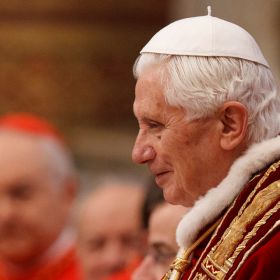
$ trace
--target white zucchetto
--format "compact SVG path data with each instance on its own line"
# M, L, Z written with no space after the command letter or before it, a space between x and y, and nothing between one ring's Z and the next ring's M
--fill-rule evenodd
M149 42L145 46L140 53L155 53L173 55L206 56L216 56L240 58L258 63L270 67L263 55L258 45L252 36L245 30L239 26L230 22L211 16L209 12L208 15L204 16L187 18L176 21L168 25L155 34Z

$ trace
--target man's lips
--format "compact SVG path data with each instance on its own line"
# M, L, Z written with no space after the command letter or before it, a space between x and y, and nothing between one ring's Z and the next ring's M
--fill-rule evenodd
M169 172L171 171L166 167L167 168L156 166L158 167L151 165L147 166L149 167L150 171L155 177L158 176L162 175Z
M159 177L166 174L167 173L169 173L169 171L161 171L163 172L158 172L154 174L156 175L154 176Z
M155 180L157 184L157 185L162 186L166 180L168 175L170 174L170 171L163 171L161 172L157 172L155 175Z

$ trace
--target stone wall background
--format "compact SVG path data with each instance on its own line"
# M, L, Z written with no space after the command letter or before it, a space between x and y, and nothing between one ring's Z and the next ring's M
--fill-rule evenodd
M11 111L28 111L38 113L54 122L64 133L73 152L79 169L85 174L97 175L106 172L132 172L142 176L147 176L146 170L131 163L130 154L137 129L137 125L132 114L132 107L134 87L135 82L131 70L139 51L154 33L169 22L187 16L205 15L207 5L212 4L212 14L234 22L241 25L255 36L276 73L280 73L279 45L280 0L238 0L234 1L178 0L123 0L119 1L107 0L83 0L79 1L69 0L9 0L11 1L0 1L0 114Z
M141 48L152 35L167 22L167 0L123 0L119 1L107 0L98 1L88 0L75 1L71 0L9 0L11 1L0 1L0 114L12 111L25 111L38 113L54 122L64 133L73 152L79 168L93 174L108 170L113 172L125 170L142 173L143 169L133 166L130 159L130 152L136 132L136 124L132 112L132 105L134 94L134 79L132 73L132 66Z

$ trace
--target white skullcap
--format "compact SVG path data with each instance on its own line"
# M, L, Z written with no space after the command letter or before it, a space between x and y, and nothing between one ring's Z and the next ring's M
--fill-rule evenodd
M269 66L254 38L244 29L237 25L210 15L210 13L206 16L195 17L182 19L174 22L165 27L155 34L149 42L145 46L140 53L154 53L172 55L207 56L232 57L239 58L259 63L268 67Z

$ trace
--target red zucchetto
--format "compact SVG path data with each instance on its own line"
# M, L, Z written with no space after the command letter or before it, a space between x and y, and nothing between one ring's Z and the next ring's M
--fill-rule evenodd
M65 143L64 138L60 132L50 123L45 119L34 114L28 113L9 113L0 117L0 129L6 129L38 135L50 137L64 144Z

